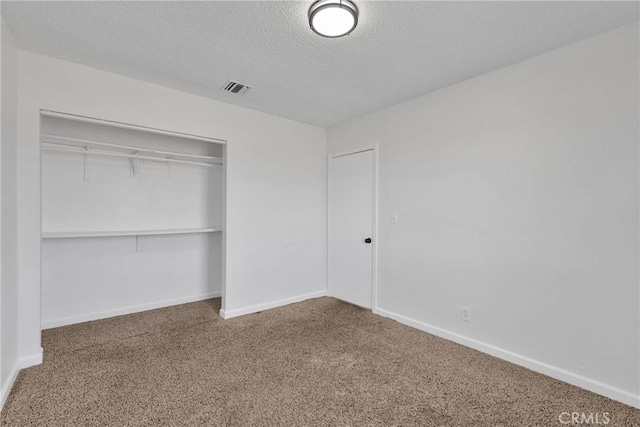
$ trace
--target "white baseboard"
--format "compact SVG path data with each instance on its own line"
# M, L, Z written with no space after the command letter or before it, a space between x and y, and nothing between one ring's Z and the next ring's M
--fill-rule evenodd
M392 312L377 307L373 313L395 320L403 324L474 349L559 380L640 409L640 396L618 388L548 364L468 337Z
M40 348L36 354L31 355L22 357L18 359L17 365L19 369L24 369L29 367L38 365L43 363L43 348Z
M91 313L44 321L42 322L41 326L42 330L91 321L140 312L176 305L204 300L212 298L216 298L221 296L221 291L192 296L160 301L146 304L125 307L112 310Z
M0 411L1 411L10 393L20 371L21 370L33 366L41 364L43 360L43 349L40 348L39 352L33 355L23 357L16 360L12 369L5 383L0 390Z
M12 389L14 383L20 370L17 363L16 363L10 373L5 384L4 383L0 392L0 411L1 411Z
M327 294L326 290L322 290L289 298L246 307L232 310L220 310L220 316L224 319L228 319L240 316L254 313L295 303L310 299L326 296Z

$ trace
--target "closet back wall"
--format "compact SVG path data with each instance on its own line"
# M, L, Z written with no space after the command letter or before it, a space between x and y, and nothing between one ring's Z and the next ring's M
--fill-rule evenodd
M325 203L326 171L326 142L324 129L200 97L139 80L20 50L19 55L20 77L18 95L18 243L20 299L20 356L37 362L40 352L40 252L41 246L40 183L40 109L46 109L227 140L225 159L226 175L226 259L222 264L227 283L222 288L224 308L229 316L324 294L326 282L326 226Z
M222 157L222 145L206 142L65 119L44 116L42 120L42 218L43 222L42 263L42 328L53 327L148 309L220 296L222 247L221 231L222 217L222 164L205 165L137 159L137 171L131 170L136 161L129 158L87 154L73 147L91 146L88 152L104 152L107 147L79 141L91 141L201 156ZM110 149L120 155L133 150ZM96 233L109 236L96 237Z

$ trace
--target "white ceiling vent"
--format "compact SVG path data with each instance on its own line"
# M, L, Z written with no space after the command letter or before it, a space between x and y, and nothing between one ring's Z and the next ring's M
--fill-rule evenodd
M239 83L231 80L229 80L220 88L223 90L232 93L236 94L241 95L245 93L250 89L251 89L251 86L244 84Z

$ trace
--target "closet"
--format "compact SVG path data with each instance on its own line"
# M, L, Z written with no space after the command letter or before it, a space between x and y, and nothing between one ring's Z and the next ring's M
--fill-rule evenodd
M42 329L220 296L222 283L224 188L224 141L215 139L51 112L42 112L41 127L42 265Z

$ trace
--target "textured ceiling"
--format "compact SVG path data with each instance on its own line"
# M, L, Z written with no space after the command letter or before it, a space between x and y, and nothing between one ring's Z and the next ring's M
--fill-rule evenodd
M21 48L160 84L196 94L316 125L326 127L452 84L614 28L639 19L639 4L634 2L366 2L355 0L361 12L359 27L349 36L338 39L321 38L308 29L306 14L311 1L285 2L2 2L2 14ZM246 95L238 96L222 92L219 88L229 78L255 86Z

